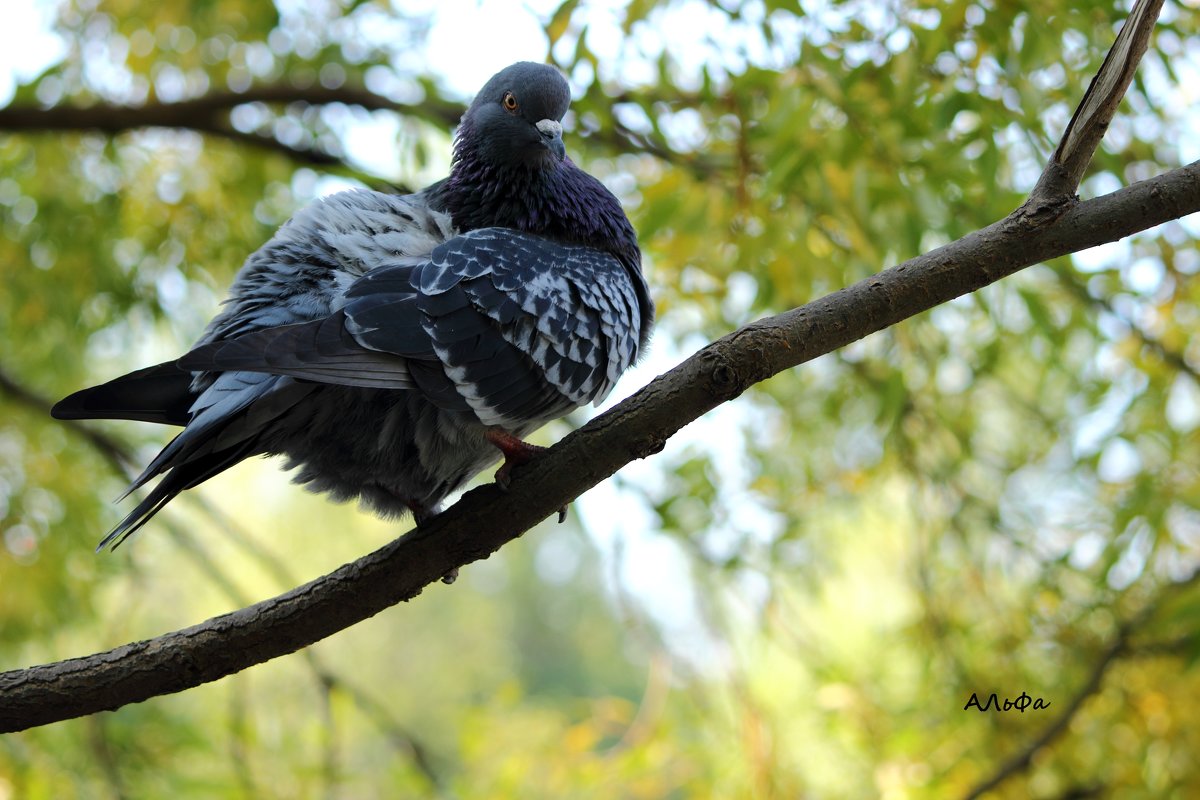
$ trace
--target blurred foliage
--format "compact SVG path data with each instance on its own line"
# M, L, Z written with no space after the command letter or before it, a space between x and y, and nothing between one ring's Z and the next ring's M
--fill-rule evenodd
M997 797L1191 797L1200 795L1200 585L1188 579L1200 561L1200 339L1198 224L1193 219L1028 271L764 383L579 502L568 526L542 528L445 586L301 653L178 696L0 738L0 797L963 797L1056 721L1099 668L1100 682L1058 736L998 788ZM568 121L571 154L621 193L641 234L663 316L651 364L657 367L746 321L799 304L997 220L1021 202L1109 46L1124 2L817 2L632 0L624 6L569 0L543 14L543 51L571 77L580 93ZM391 120L401 172L378 177L415 187L446 169L449 133L424 119L331 106L240 106L231 123L283 145L273 152L185 130L0 135L0 378L0 566L0 669L53 661L171 630L282 590L381 544L397 529L288 486L274 464L242 466L178 503L115 556L92 555L125 479L78 430L49 420L38 402L179 352L200 332L241 260L306 200L346 184L281 152L312 145L358 157L346 135L358 125ZM401 103L462 103L420 60L433 17L379 1L73 0L58 11L65 57L16 91L14 107L170 101L265 85L366 88ZM1097 195L1196 158L1194 84L1200 48L1196 2L1168 4L1148 55L1080 194ZM1044 698L1049 710L981 714L963 705L991 694ZM167 435L142 424L97 425L146 457Z

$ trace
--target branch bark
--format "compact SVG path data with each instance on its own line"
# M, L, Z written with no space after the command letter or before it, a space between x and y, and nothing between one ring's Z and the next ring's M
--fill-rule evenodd
M179 102L153 102L137 105L99 103L88 106L57 106L45 108L25 104L0 108L0 132L96 132L111 135L147 128L187 129L285 155L300 163L320 167L353 169L340 154L315 146L287 144L270 134L241 131L232 126L229 113L240 105L303 106L349 105L372 111L387 111L424 121L444 129L454 129L466 109L463 105L431 95L416 104L399 103L362 87L348 85L332 88L320 86L298 87L288 84L256 85L242 92L219 90ZM614 118L611 127L581 132L583 136L620 152L639 151L668 162L684 165L702 179L720 171L716 163L699 155L676 153L656 138L633 132ZM367 183L373 183L369 176L355 175Z
M168 103L152 102L136 106L100 103L89 106L57 106L46 108L27 106L11 106L0 109L0 130L36 132L93 130L112 134L139 128L154 127L205 129L206 125L227 119L226 115L237 106L256 103L271 105L301 104L306 106L341 104L358 106L371 111L388 110L405 116L416 117L444 127L456 126L465 108L459 105L431 98L416 105L399 103L365 89L347 86L332 89L316 86L301 88L285 84L255 86L243 92L215 91L191 99Z
M0 674L0 733L107 710L209 682L308 645L416 595L450 571L486 557L634 459L657 453L677 430L758 382L1032 265L1117 239L1200 210L1200 161L1083 203L1073 196L1083 169L1063 167L1058 149L1047 168L1061 177L1050 184L1042 180L1026 204L995 224L806 305L747 326L711 344L610 411L571 434L532 463L516 471L507 492L489 484L467 493L460 502L416 531L332 573L279 596L188 628L94 655ZM1107 124L1107 119L1077 112L1069 130ZM1088 160L1100 138L1089 135L1072 152L1075 160L1084 147ZM1129 68L1127 61L1108 59L1093 85L1101 82L1105 69ZM1155 21L1134 9L1139 30ZM1157 7L1161 0L1141 4Z
M302 163L325 167L347 166L342 156L313 146L289 145L271 136L240 131L232 126L228 115L237 106L251 104L316 106L338 104L357 106L371 111L388 110L406 116L419 118L443 127L456 125L464 109L459 105L432 98L415 105L398 103L362 88L347 86L331 89L319 86L301 88L285 84L254 86L244 92L216 91L194 98L171 103L153 102L137 106L100 103L89 106L57 106L48 108L20 105L0 109L0 132L92 131L113 135L133 130L155 127L189 129L284 154Z
M1144 0L1135 4L1097 74L1093 79L1067 127L1046 170L1034 191L1034 196L1044 193L1053 194L1057 191L1074 192L1131 82L1137 66L1145 52L1164 0Z

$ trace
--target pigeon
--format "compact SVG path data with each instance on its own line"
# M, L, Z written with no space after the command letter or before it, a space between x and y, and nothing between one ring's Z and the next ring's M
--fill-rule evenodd
M328 195L301 209L243 263L223 306L191 350L177 360L148 367L70 395L54 406L52 416L63 420L114 418L181 426L183 430L153 459L122 497L158 479L136 507L111 530L96 549L119 546L176 496L254 455L283 455L296 483L340 501L353 500L386 518L411 512L418 526L440 510L443 499L503 456L499 484L540 450L522 439L536 429L587 404L599 404L646 347L655 319L636 234L615 195L565 155L561 123L570 102L569 84L552 66L523 61L498 72L480 90L456 129L449 176L414 194L400 196L359 189Z

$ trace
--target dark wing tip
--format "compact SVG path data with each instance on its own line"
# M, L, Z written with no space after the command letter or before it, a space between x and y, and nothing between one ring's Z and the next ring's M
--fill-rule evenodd
M163 424L184 425L189 417L189 410L194 398L190 388L192 375L176 368L173 362L166 362L129 373L102 384L77 391L56 403L50 410L50 416L59 420L108 419L127 419Z
M60 400L51 407L50 414L52 418L60 420L75 420L88 418L81 397L91 390L83 390L74 393Z

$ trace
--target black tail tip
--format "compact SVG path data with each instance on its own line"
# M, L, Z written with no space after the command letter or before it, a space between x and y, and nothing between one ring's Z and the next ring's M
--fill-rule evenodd
M107 534L96 546L95 551L98 554L106 550L113 553L124 542L133 531L128 529L126 525L123 523Z
M55 419L62 420L73 420L80 419L82 410L79 404L75 399L76 395L73 394L59 401L52 406L50 410L50 416Z

